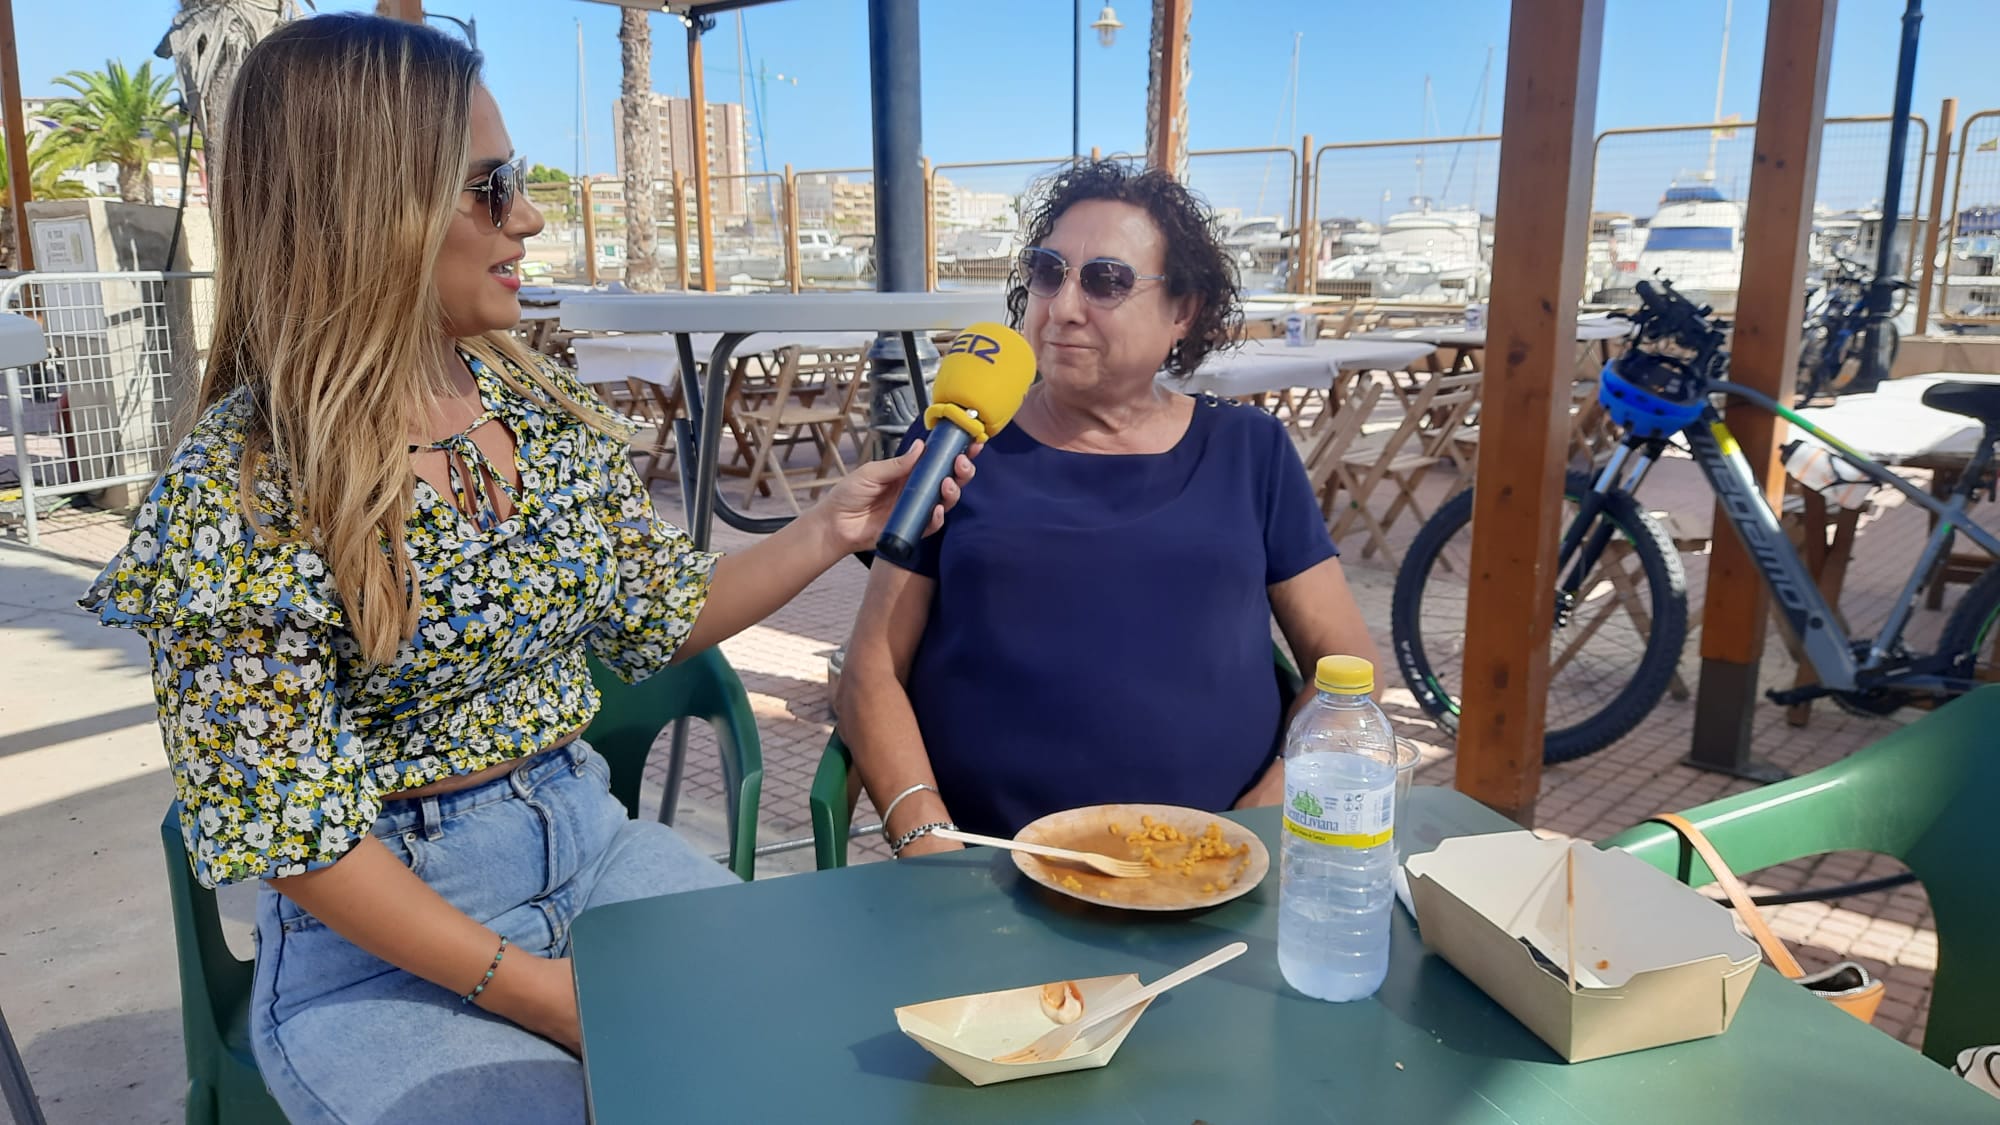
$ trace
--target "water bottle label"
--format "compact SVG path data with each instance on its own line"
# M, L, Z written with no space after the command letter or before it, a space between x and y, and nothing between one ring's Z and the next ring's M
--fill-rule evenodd
M1393 837L1394 781L1372 789L1349 789L1318 792L1287 779L1284 824L1287 831L1303 839L1320 844L1361 849L1373 848L1388 843Z

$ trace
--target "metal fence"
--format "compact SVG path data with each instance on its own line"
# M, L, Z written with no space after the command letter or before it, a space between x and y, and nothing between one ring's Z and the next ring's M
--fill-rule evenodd
M873 251L874 213L874 185L872 168L835 168L793 172L791 179L792 213L797 220L793 239L799 286L803 289L872 289L875 283Z
M1972 114L1965 121L1958 138L1958 160L1949 210L1943 221L1948 226L1948 239L1940 245L1940 280L1938 313L1951 326L2000 324L2000 110L1986 110Z
M1285 290L1291 285L1298 250L1300 153L1288 147L1255 147L1190 151L1183 179L1215 211L1222 227L1225 245L1235 262L1241 286L1247 291Z
M1721 309L1732 308L1742 264L1742 219L1753 163L1755 121L1605 130L1595 143L1590 256L1585 268L1585 299L1610 304L1634 304L1633 285L1657 269L1685 289L1699 290ZM1808 273L1818 277L1843 255L1873 267L1884 210L1881 200L1892 124L1887 116L1828 118L1823 127ZM1902 192L1896 209L1902 223L1895 257L1899 271L1915 269L1925 218L1924 197L1931 135L1927 120L1913 115L1907 142Z
M991 162L939 164L929 174L932 289L997 289L1002 287L1020 248L1020 227L1037 183L1071 163L1069 156Z
M1500 138L1497 134L1322 145L1315 153L1312 180L1316 230L1307 232L1313 282L1302 288L1337 298L1398 300L1416 303L1464 303L1485 298L1491 277L1491 216L1495 210Z
M87 493L100 506L121 507L133 503L162 468L193 401L213 321L212 278L207 274L141 272L107 273L30 273L0 281L0 311L24 314L42 325L51 358L31 366L6 369L5 451L0 453L0 522L20 522L29 545L37 543L39 516L71 497Z

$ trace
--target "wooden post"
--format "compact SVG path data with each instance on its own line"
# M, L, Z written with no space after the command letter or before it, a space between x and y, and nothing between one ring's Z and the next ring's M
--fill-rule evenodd
M1093 145L1090 152L1090 158L1093 163L1100 161L1102 158L1100 146Z
M421 0L378 0L377 7L378 15L410 22L420 23L425 20Z
M1155 0L1153 25L1151 30L1153 66L1149 84L1148 163L1179 177L1184 170L1187 157L1187 142L1184 132L1186 117L1186 86L1188 35L1192 0Z
M1921 268L1914 325L1916 335L1927 335L1934 300L1942 297L1936 265L1937 251L1945 220L1947 174L1953 137L1956 130L1958 101L1952 96L1942 102L1928 223L1923 239L1921 257L1911 264L1910 274L1914 279Z
M688 131L696 197L696 248L699 255L698 281L701 291L713 292L715 288L714 260L715 256L713 214L708 145L706 133L706 106L703 76L701 39L706 17L694 16L687 29L687 61L689 77L689 116Z
M1298 248L1296 252L1293 290L1301 294L1311 294L1315 292L1319 238L1317 229L1316 200L1312 164L1313 136L1309 133L1303 136L1299 169Z
M685 184L681 173L677 168L670 172L675 229L676 267L677 286L683 293L689 289L688 237L687 232L687 212L685 204Z
M780 229L785 242L784 256L789 291L796 294L802 290L802 266L799 254L799 229L797 211L798 200L797 187L792 164L786 163L783 167L783 196L785 213Z
M1745 250L1732 344L1732 380L1786 401L1796 368L1803 315L1802 294L1820 154L1837 0L1774 0L1769 10L1745 227ZM1750 759L1751 720L1758 705L1757 677L1766 629L1766 593L1759 573L1736 535L1718 532L1713 538L1702 623L1701 669L1689 765L1763 782L1783 775ZM1774 511L1781 505L1784 476L1778 464L1779 419L1746 403L1732 402L1723 418ZM1718 529L1729 525L1718 504L1713 519Z
M598 285L596 233L590 177L586 174L580 181L580 202L582 213L582 227L585 246L585 274L588 285Z
M25 208L32 196L16 37L11 0L0 0L0 102L0 122L4 122L4 138L10 186L9 196L14 223L19 269L31 272L35 267Z
M1477 470L1462 703L1455 780L1458 789L1523 824L1532 824L1541 771L1562 482L1580 285L1573 263L1583 258L1588 237L1589 175L1603 29L1603 0L1513 0L1495 227L1493 299L1480 432L1486 435Z

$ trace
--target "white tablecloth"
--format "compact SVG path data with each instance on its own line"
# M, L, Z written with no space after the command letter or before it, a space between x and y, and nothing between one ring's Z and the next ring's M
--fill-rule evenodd
M2000 376L1956 373L1934 373L1884 381L1874 393L1840 396L1832 405L1798 410L1799 415L1836 439L1878 461L1891 465L1924 458L1969 458L1976 451L1983 428L1976 420L1925 406L1920 398L1927 387L1944 382L2000 383ZM1813 441L1810 435L1797 430L1795 435Z
M1353 338L1425 342L1438 346L1464 350L1483 349L1486 345L1486 331L1467 328L1463 322L1394 329L1379 329L1359 334ZM1630 335L1634 327L1633 322L1622 318L1590 317L1579 318L1576 324L1576 339L1580 343L1622 338Z
M636 333L617 336L581 336L571 341L577 360L577 376L584 383L620 382L631 378L671 387L679 377L678 354L673 335ZM768 353L789 346L841 349L870 346L875 338L873 332L827 331L823 332L773 332L753 334L734 351L737 356ZM698 361L705 361L718 341L720 333L691 333L692 344Z
M1407 370L1437 350L1432 344L1365 339L1318 340L1307 346L1293 347L1280 340L1253 340L1238 347L1212 353L1197 370L1184 377L1160 376L1160 384L1187 393L1206 392L1227 398L1294 388L1330 389L1337 373L1344 370Z

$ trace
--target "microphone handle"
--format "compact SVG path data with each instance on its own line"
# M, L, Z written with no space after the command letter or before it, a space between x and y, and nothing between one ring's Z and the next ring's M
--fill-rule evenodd
M908 565L916 556L918 543L929 523L931 513L940 501L939 491L942 484L950 475L957 457L972 445L972 435L950 421L941 421L928 436L923 454L905 484L889 520L875 545L878 553L901 565Z

